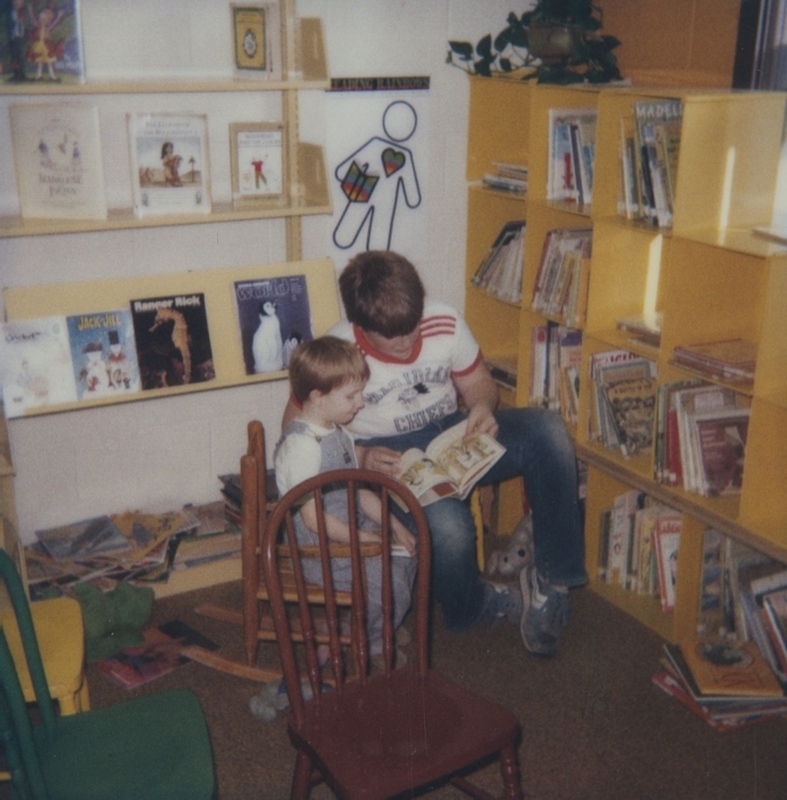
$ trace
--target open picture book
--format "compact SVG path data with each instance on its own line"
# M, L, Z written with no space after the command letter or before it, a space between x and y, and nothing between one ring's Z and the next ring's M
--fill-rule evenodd
M466 420L443 432L430 443L425 452L413 447L401 455L401 469L396 478L411 491L423 507L446 497L465 499L475 484L500 458L505 452L505 448L489 434L480 433L465 441Z

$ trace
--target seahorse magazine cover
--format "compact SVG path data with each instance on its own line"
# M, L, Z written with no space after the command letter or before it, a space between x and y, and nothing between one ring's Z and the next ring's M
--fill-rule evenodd
M215 379L215 374L204 293L187 293L173 296L131 300L131 311L140 377L143 391L209 381Z
M67 322L77 394L79 400L101 397L108 397L140 391L141 387L131 312L127 309L67 316Z
M280 371L287 368L292 352L299 343L313 339L306 275L292 275L266 279L239 281L233 284L246 374L251 375Z

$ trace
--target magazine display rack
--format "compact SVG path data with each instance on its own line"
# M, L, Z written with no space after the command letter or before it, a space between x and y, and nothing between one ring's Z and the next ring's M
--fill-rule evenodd
M500 79L471 78L467 181L477 182L499 161L514 161L528 166L528 193L522 197L471 183L468 190L468 227L466 273L466 315L488 359L506 364L516 376L516 391L500 389L503 401L522 406L528 403L532 329L549 321L566 324L560 317L537 313L530 308L534 282L547 232L557 228L593 226L592 253L580 372L578 424L572 428L579 457L588 469L585 527L587 569L593 589L672 642L697 634L704 532L709 526L777 559L787 560L787 474L782 463L787 447L787 323L782 310L787 299L787 250L752 233L754 226L768 226L772 213L787 95L769 92L719 92L712 90L559 87ZM671 363L673 347L741 337L757 344L756 377L750 386L730 383L751 408L741 494L707 498L654 480L652 449L628 458L587 438L592 399L587 371L592 354L621 348L656 361L660 384L694 377L691 372ZM599 517L616 495L635 488L683 513L675 610L664 614L659 601L598 580ZM632 102L676 98L684 104L672 229L666 230L618 216L621 119L630 112ZM588 107L598 108L592 208L546 200L550 108ZM519 306L498 300L473 286L470 278L503 224L512 219L527 219L522 301ZM648 347L617 326L617 320L642 315L646 308L663 313L660 345Z

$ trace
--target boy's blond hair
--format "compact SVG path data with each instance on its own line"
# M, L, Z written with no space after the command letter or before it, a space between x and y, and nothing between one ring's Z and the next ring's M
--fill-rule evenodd
M365 383L369 377L369 368L359 348L353 343L331 336L324 336L299 344L293 352L289 366L289 376L291 391L296 401L301 404L307 401L311 392L315 389L323 395L352 381Z

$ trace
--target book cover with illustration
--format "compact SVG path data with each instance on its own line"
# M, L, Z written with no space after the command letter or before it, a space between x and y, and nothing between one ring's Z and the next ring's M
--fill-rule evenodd
M197 293L131 300L131 309L142 390L171 387L213 380L215 376L204 293Z
M84 83L85 74L80 17L80 0L59 0L56 4L46 0L5 0L0 4L5 24L0 25L0 83L23 84L28 81L35 81L47 84L63 84Z
M124 647L115 657L96 663L97 668L117 684L127 689L133 689L169 673L190 660L182 651L184 647L195 646L211 651L217 650L219 646L180 620L173 620L160 626L147 628L143 632L144 642L137 646Z
M67 322L78 400L102 397L110 397L141 390L131 312L127 308L103 312L67 316Z
M45 103L13 104L9 106L13 153L19 199L20 215L24 218L106 219L107 215L99 125L99 116L97 107L66 103Z
M135 216L139 218L164 214L208 214L211 210L211 202L207 118L205 114L139 113L127 115Z
M310 341L313 337L306 275L291 275L267 279L239 281L234 283L234 293L246 375L252 375L280 371L287 368L292 351L301 341Z
M27 409L56 404L76 402L77 394L72 366L66 319L63 315L38 319L11 321L0 325L2 336L0 343L0 377L3 391L4 413L8 419L23 415Z
M130 549L130 543L108 515L102 515L77 522L35 531L38 540L52 558L56 561L63 561L92 558L98 555L117 555Z

